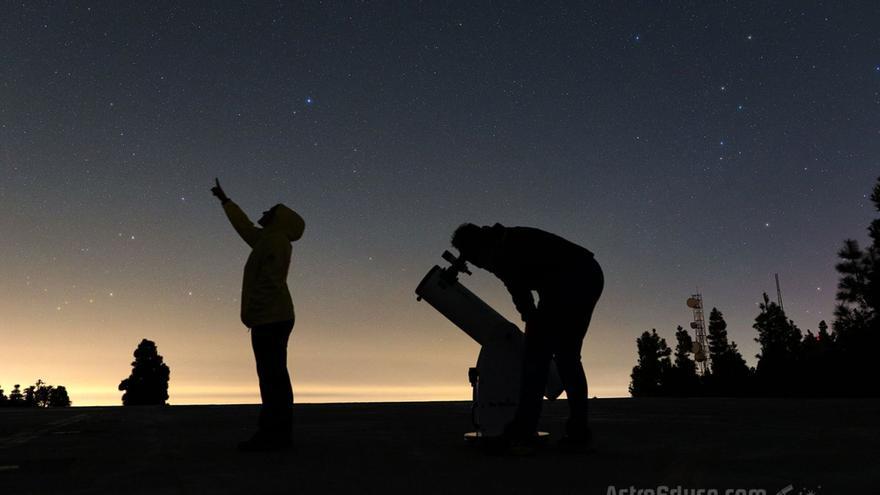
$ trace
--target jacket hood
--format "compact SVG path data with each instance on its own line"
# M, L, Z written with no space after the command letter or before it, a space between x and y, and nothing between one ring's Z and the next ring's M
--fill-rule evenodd
M294 211L283 204L280 203L274 206L274 217L270 225L265 228L275 231L280 231L284 233L291 242L300 239L304 233L305 223L301 216Z

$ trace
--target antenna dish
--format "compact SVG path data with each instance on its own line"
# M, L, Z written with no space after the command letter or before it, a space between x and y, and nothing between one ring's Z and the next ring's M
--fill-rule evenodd
M702 307L701 301L698 299L692 297L687 299L687 306L693 309L698 309Z
M696 341L692 342L692 347L691 352L695 354L702 354L702 347L700 343Z
M690 327L693 329L698 329L702 328L700 322L696 321L694 321L690 323Z

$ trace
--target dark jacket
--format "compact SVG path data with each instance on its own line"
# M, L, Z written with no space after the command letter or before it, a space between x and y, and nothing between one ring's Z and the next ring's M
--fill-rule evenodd
M500 236L497 242L493 264L488 270L500 278L511 294L515 305L526 322L536 309L532 290L537 291L542 300L557 293L570 292L576 287L587 285L590 281L584 279L587 275L594 256L592 252L559 236L539 229L527 227L505 227L498 225L493 229L500 229Z

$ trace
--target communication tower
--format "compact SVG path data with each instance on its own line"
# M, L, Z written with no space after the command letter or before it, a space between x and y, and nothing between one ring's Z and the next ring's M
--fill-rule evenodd
M704 315L704 308L701 294L697 293L688 298L686 303L688 307L693 310L693 320L690 325L695 332L695 337L692 350L699 371L701 375L706 374L709 368L708 365L709 349L706 336L706 327Z

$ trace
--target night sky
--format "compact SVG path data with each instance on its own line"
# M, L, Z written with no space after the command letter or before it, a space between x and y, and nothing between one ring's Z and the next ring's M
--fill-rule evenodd
M67 386L75 405L119 404L118 382L130 372L131 353L142 337L155 340L171 369L171 403L252 402L259 400L248 332L238 320L241 273L248 252L209 190L216 175L230 197L256 220L265 208L282 201L306 218L306 233L295 245L289 281L297 313L289 360L298 401L467 399L467 368L475 363L479 347L412 292L445 248L452 230L462 222L536 226L559 234L593 251L606 272L606 287L585 342L583 357L593 396L626 396L637 335L654 327L672 343L675 326L691 321L685 299L696 290L725 313L731 335L751 365L757 352L752 325L763 290L775 297L774 272L780 274L786 311L804 331L833 316L836 252L845 237L864 239L873 211L867 195L880 170L880 7L877 3L611 2L598 6L465 3L283 3L41 2L0 4L0 382L6 390L38 379ZM482 271L463 282L514 321L520 321L500 281Z

